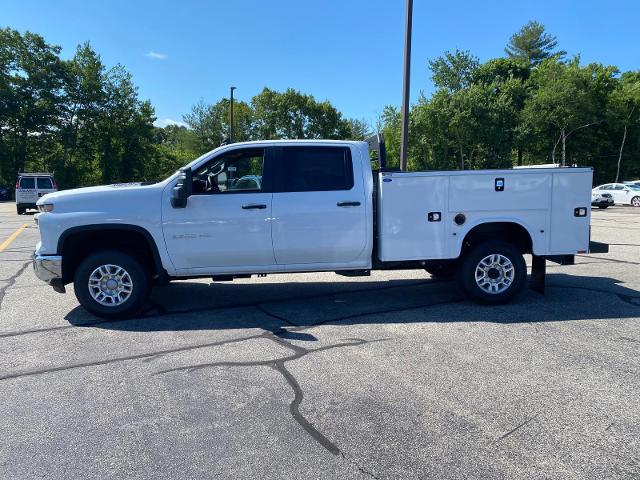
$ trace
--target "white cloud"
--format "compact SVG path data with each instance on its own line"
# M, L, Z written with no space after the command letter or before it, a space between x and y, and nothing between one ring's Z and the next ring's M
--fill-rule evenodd
M155 60L166 60L168 57L168 55L163 53L153 52L155 51L150 51L145 55L148 57Z
M164 128L169 125L175 125L185 127L187 127L187 124L181 121L177 121L169 118L161 118L163 119L158 119L154 122L154 126L161 128Z

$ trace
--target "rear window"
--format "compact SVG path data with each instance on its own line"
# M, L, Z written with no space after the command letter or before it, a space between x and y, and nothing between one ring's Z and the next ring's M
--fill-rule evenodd
M284 147L283 152L283 162L284 178L283 191L288 192L349 190L354 186L350 152L349 148L341 147Z
M46 177L39 177L41 178L37 178L37 188L40 189L52 189L52 182L50 178Z
M20 179L20 188L23 189L34 189L35 187L35 178L31 177L25 177Z

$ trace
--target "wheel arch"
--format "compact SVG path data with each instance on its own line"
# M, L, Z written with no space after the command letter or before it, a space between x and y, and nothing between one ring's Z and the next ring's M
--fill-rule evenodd
M137 225L123 224L93 224L73 227L63 231L58 240L57 251L63 258L63 283L67 284L73 281L73 276L78 265L86 256L96 251L106 249L115 249L136 254L150 271L154 279L164 281L169 277L163 266L158 247L149 231Z
M478 223L468 230L460 244L459 255L463 256L465 252L482 242L489 241L503 241L517 246L523 254L534 252L534 240L528 228L519 222L511 220L494 220Z

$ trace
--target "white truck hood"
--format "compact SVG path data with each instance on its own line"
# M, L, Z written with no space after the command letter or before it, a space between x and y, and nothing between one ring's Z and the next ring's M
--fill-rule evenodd
M111 185L87 187L59 191L45 195L38 200L37 204L50 203L54 204L54 208L56 213L79 211L117 211L123 209L130 209L134 203L144 200L159 199L165 182L157 184L146 185L141 183L115 184Z

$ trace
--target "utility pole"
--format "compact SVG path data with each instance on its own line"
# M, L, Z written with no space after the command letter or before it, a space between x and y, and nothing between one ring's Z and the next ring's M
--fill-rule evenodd
M406 7L407 7L406 14L405 42L404 57L404 78L403 85L402 120L400 163L400 171L407 171L408 141L408 136L410 88L410 74L411 52L412 20L412 12L413 0L407 0Z
M234 113L234 90L237 88L231 85L230 90L230 114L229 135L229 143L233 143L233 135Z

